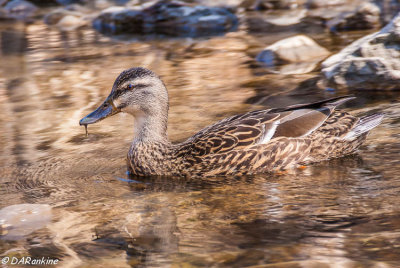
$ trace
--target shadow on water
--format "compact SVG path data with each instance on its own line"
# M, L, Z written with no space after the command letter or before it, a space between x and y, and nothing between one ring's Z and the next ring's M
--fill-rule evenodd
M268 72L254 64L254 52L265 46L265 39L239 31L220 37L197 39L148 39L131 42L117 42L86 28L68 33L61 33L40 23L25 25L1 23L0 100L0 183L0 202L2 208L17 204L50 205L52 218L43 226L13 240L6 236L22 227L16 219L12 224L1 223L0 256L47 256L61 259L65 265L125 267L134 266L204 266L239 267L268 264L288 267L336 264L354 266L394 265L400 263L399 197L400 187L398 168L400 109L398 92L354 92L358 98L343 108L356 114L379 112L386 114L383 124L372 133L357 155L317 164L291 174L199 179L165 178L139 178L126 175L125 157L132 137L132 118L120 114L90 127L86 138L84 129L78 126L79 119L99 104L108 94L114 80L121 70L134 66L145 66L160 74L169 90L170 100L169 137L174 141L181 141L203 127L229 115L267 107L274 107L312 101L348 93L320 88L314 73L299 75L285 75ZM339 46L335 38L317 33L317 37L333 47Z

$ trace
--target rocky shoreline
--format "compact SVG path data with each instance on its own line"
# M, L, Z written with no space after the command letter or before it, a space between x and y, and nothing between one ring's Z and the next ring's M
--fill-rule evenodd
M80 0L49 0L45 1L27 0L0 0L0 20L16 20L30 23L41 20L48 25L61 31L72 31L84 27L92 27L97 31L108 36L121 35L134 35L138 36L157 35L162 38L177 37L191 38L221 36L230 32L241 31L249 35L267 35L271 33L287 33L287 37L265 44L265 49L255 52L254 62L259 62L261 68L281 74L304 74L317 71L321 88L347 89L352 90L390 90L399 89L396 82L400 79L399 46L400 17L395 15L399 10L400 4L382 0L371 1L351 0L322 1L308 0L240 0L220 1L202 0L182 1L100 0L96 1ZM344 48L336 54L308 36L312 34L321 34L346 37L346 32L356 31L365 31L365 36ZM388 19L392 19L385 28ZM370 35L371 30L378 31Z

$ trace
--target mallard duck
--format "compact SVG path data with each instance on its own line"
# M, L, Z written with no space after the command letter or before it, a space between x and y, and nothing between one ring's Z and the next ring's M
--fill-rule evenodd
M253 111L223 119L203 129L182 143L174 144L167 139L167 125L169 102L167 89L161 79L154 72L141 67L124 70L114 82L111 93L97 109L80 120L80 125L92 124L121 112L131 114L134 118L134 137L127 156L128 168L133 175L142 176L160 175L165 176L216 176L254 174L279 171L314 162L340 157L354 152L362 144L370 130L380 124L383 116L379 113L359 118L343 111L335 110L337 106L354 98L350 96L338 97L313 103L296 105L280 108Z

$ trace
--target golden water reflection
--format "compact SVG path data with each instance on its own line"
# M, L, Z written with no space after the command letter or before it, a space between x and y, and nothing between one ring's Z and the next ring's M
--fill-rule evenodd
M385 122L374 131L358 155L319 164L292 175L218 178L207 180L196 180L176 178L156 178L143 180L125 175L125 156L132 134L132 118L120 114L89 128L89 137L78 124L80 118L103 101L119 71L134 66L145 66L160 74L169 89L170 101L169 138L174 141L182 140L204 126L228 115L270 106L286 105L315 98L328 97L334 94L315 87L297 88L298 83L311 78L316 74L286 75L269 74L254 64L254 51L265 46L266 38L239 32L220 37L199 39L137 40L133 42L112 40L87 29L63 34L40 23L26 25L1 23L0 27L1 37L0 86L0 201L1 207L25 203L49 204L52 208L53 220L47 226L18 240L0 240L0 256L47 256L60 258L65 266L90 267L97 265L108 267L125 267L136 266L209 267L213 266L232 267L280 265L284 267L322 267L332 265L344 267L394 267L400 263L400 218L399 141L400 107L398 93L363 93L351 109L356 113L380 111L386 114Z

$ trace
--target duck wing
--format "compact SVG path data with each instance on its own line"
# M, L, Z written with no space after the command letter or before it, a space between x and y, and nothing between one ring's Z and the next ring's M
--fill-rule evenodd
M277 125L276 119L279 118L279 113L271 113L267 110L259 110L233 116L222 120L201 130L182 144L182 153L186 152L192 155L203 156L210 154L220 153L243 148L256 144L267 135L271 136L275 133L275 129Z
M281 108L271 109L270 112L280 113L282 118L279 125L276 130L275 135L271 138L280 137L306 137L324 124L328 118L330 118L336 107L356 97L350 96L342 96L340 97L332 98L317 102L305 104L292 105L285 108Z
M353 98L345 96L313 103L290 106L285 108L280 108L265 110L258 110L226 118L201 130L193 136L183 143L179 145L178 156L188 155L201 157L213 154L217 154L227 152L234 150L242 150L258 144L265 144L278 137L305 137L321 126L332 113L336 106Z

